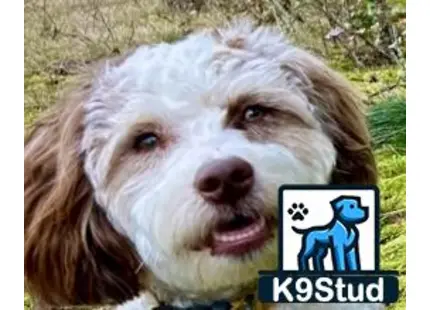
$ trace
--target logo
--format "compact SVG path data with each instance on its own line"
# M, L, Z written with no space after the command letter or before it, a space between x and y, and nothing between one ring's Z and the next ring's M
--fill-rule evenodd
M396 271L380 271L379 266L379 189L374 186L337 186L333 185L291 186L284 185L279 189L279 269L275 271L260 271L259 288L259 297L262 302L295 302L322 303L327 302L360 303L392 303L398 299L398 280Z

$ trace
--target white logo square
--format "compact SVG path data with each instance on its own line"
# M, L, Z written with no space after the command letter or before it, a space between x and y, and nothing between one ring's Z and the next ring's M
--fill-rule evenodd
M280 242L281 250L280 257L281 269L287 271L320 272L331 272L372 271L379 270L379 193L377 188L373 186L350 186L320 185L286 186L280 187Z

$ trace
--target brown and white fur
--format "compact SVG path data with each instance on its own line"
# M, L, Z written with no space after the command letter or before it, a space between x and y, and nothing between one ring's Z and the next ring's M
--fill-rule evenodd
M34 125L25 142L25 288L44 305L89 304L110 301L146 308L160 301L186 306L192 300L234 299L255 286L258 271L277 267L277 237L267 241L260 249L241 259L224 255L212 255L210 250L198 247L219 221L236 216L229 206L216 207L201 196L194 186L195 176L200 167L214 160L236 157L246 160L254 169L255 181L251 190L236 206L244 213L257 213L277 219L277 188L286 183L339 184L376 184L376 170L359 95L344 79L315 57L289 43L279 31L268 27L256 27L244 20L222 28L196 32L175 43L143 46L118 59L108 59L92 69L64 99ZM137 139L148 133L155 138L155 145L140 145ZM245 114L253 107L259 107L259 117L248 119ZM342 309L349 306L311 305L317 309ZM140 293L142 297L129 302Z

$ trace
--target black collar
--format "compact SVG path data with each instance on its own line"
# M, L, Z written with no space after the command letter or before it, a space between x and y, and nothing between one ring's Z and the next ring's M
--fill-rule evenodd
M152 309L154 310L229 310L233 309L232 302L224 300L220 300L208 305L195 303L193 306L182 308L184 307L180 307L164 304ZM254 307L254 295L248 295L244 300L243 305L240 309L248 310L252 310Z

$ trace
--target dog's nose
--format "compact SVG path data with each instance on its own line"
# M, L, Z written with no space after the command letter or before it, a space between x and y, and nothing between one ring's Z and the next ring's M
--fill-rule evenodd
M254 172L252 166L246 161L237 157L232 157L230 158L221 160L217 160L204 165L197 171L195 182L195 186L203 198L210 202L219 204L234 203L248 193L254 184Z

